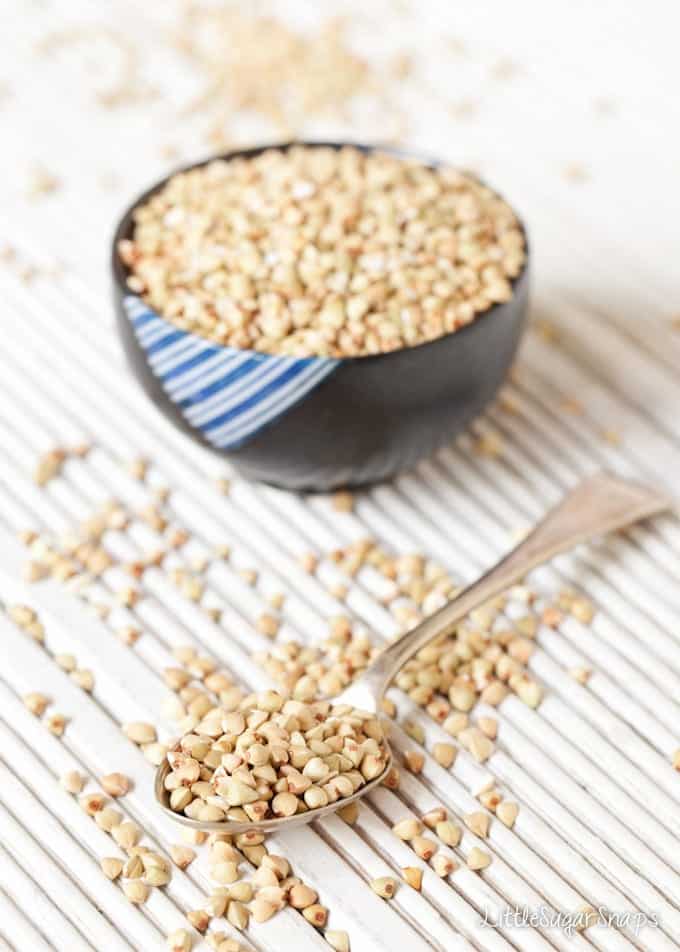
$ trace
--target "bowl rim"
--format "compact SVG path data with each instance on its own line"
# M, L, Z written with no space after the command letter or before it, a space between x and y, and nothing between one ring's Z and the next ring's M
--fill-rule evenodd
M117 250L119 241L129 238L135 210L163 188L173 176L204 167L212 162L254 157L270 150L287 151L294 147L343 149L353 148L366 154L381 153L403 160L417 161L434 170L443 166L456 167L453 163L422 154L418 151L377 142L372 144L346 140L291 139L283 142L272 142L212 155L193 162L177 166L142 192L128 205L116 224L111 243L111 268L116 291L123 295L134 294L127 286L126 279L129 272ZM490 190L513 210L525 241L525 260L519 273L510 281L513 294L508 301L495 303L461 328L447 332L434 339L376 354L363 354L344 357L330 357L318 354L300 355L287 355L299 359L335 360L339 364L380 360L430 348L470 332L478 323L486 318L490 319L514 300L517 288L525 279L529 269L531 249L526 225L511 203L483 178L468 170L461 169L464 173ZM192 331L186 331L216 347L259 355L263 358L275 358L283 355L247 348L235 348ZM149 308L156 317L176 327L170 319Z

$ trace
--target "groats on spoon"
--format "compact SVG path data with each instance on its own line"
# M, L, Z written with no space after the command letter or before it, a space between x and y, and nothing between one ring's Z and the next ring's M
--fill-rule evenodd
M171 769L167 763L161 764L157 770L155 782L155 795L161 807L173 820L196 830L215 831L236 835L250 832L257 833L272 833L307 824L347 806L362 797L370 791L384 782L392 766L392 754L388 747L384 770L375 778L360 788L350 796L331 802L324 806L296 814L290 817L273 817L258 821L248 821L227 819L219 821L201 821L192 819L171 809L168 804L168 796L164 785L165 780Z
M302 702L286 700L271 690L250 698L247 710L227 711L217 706L206 713L193 732L177 742L157 771L154 794L163 809L175 820L193 828L231 833L272 832L311 822L352 803L384 781L392 764L392 756L380 722L381 703L387 686L409 659L433 640L453 633L457 625L471 612L522 580L532 568L588 539L621 528L670 508L671 500L659 491L601 472L577 485L515 548L483 576L415 628L387 646L353 684L333 701Z
M193 731L183 736L167 753L166 762L170 770L163 773L163 788L169 808L184 818L203 823L279 823L354 797L357 792L383 779L390 762L383 727L371 697L369 709L363 710L341 700L333 703L323 700L308 702L287 698L272 689L252 695L235 710L227 711L218 704L206 710Z

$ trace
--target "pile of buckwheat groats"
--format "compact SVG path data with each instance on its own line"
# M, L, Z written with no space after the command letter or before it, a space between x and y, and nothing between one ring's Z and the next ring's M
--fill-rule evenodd
M192 3L183 7L171 39L201 79L202 89L186 108L193 113L199 110L211 119L211 143L224 143L224 133L237 111L245 108L268 120L279 133L291 138L309 118L346 115L352 99L369 93L386 95L384 79L368 60L357 55L348 42L349 23L342 17L327 18L316 31L301 30L272 15L254 15L253 11L226 5Z
M273 690L252 695L239 703L238 694L228 689L220 698L220 703L208 709L193 727L168 752L167 759L172 769L164 781L171 808L195 820L213 822L223 820L254 822L272 818L285 818L322 807L348 797L385 771L387 759L381 724L374 715L346 705L336 705L323 701L309 703L287 699Z
M254 157L215 161L172 176L159 191L134 211L134 236L119 243L118 251L130 273L126 283L156 311L181 328L230 346L286 355L326 355L340 357L382 353L430 341L463 327L496 303L512 298L512 280L521 272L525 258L525 236L513 211L500 197L471 176L447 167L435 168L381 153L366 154L357 149L297 146L285 151L270 149Z

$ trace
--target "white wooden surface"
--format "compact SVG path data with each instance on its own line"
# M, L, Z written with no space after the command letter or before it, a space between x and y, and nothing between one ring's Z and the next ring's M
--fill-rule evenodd
M161 849L178 840L177 830L154 808L149 765L117 729L123 721L157 718L171 646L192 642L253 684L263 678L249 656L263 641L252 625L271 591L286 590L285 633L313 640L340 608L324 587L336 570L323 563L317 580L302 572L295 557L311 549L321 552L370 532L395 549L427 551L462 580L471 580L581 474L602 466L675 486L680 458L680 334L670 323L679 310L677 177L680 170L677 17L671 3L512 3L279 3L278 13L310 28L324 15L351 12L355 47L377 57L406 49L415 54L417 74L394 93L409 113L408 144L476 168L515 202L530 228L535 276L534 318L507 394L517 412L492 407L469 433L393 483L359 495L354 514L339 515L325 498L301 498L236 480L229 498L215 492L215 479L229 469L173 432L130 382L113 331L106 266L112 224L129 198L168 169L167 145L187 161L207 153L204 117L178 115L196 80L171 53L163 36L178 14L178 1L141 6L132 0L1 3L0 195L3 237L19 257L0 261L2 412L0 416L0 599L36 605L47 625L47 653L0 617L0 941L3 950L155 950L209 888L205 855L136 909L99 872L97 859L113 850L108 839L54 781L70 767L92 776L122 768L136 781L122 808ZM353 831L336 818L283 837L275 844L330 908L329 928L348 930L353 952L408 950L677 949L680 942L680 777L669 764L680 743L680 524L670 516L562 558L535 573L531 584L548 598L567 583L586 591L600 609L591 628L570 617L557 632L541 631L531 664L548 695L536 713L510 697L501 707L498 750L483 767L462 752L449 772L428 757L421 777L406 776L398 794L381 789L369 798ZM19 528L61 529L112 494L135 503L142 492L117 463L142 452L153 460L152 480L172 486L171 507L196 534L195 552L226 539L234 544L234 564L261 570L253 590L228 566L211 571L210 584L228 606L225 631L180 597L159 572L148 572L135 617L146 633L131 650L52 583L27 588L20 580ZM444 803L454 814L474 810L474 794L491 775L522 806L514 831L493 823L489 844L495 860L481 877L461 867L445 882L426 869L422 894L402 888L388 905L364 887L365 880L419 861L388 830L393 820ZM41 38L90 23L110 26L138 46L145 77L161 89L158 101L106 110L96 106L93 93L116 74L118 53L109 43L84 41L49 57L35 54ZM571 912L584 903L658 915L659 929L590 929L570 940L558 929L481 928L479 912L520 905ZM291 909L246 934L252 950L295 952L327 948L322 936ZM85 461L69 461L60 477L39 491L29 476L41 451L86 439L98 446ZM347 603L358 617L382 637L395 629L368 572L353 581ZM58 740L23 708L20 695L43 689L72 721ZM306 134L380 139L395 131L373 114L365 123L310 122ZM71 651L96 674L95 690L89 698L50 660L53 651ZM33 202L25 195L31 169L39 163L61 180L58 191ZM428 716L395 693L400 714L423 724L427 747L446 736ZM471 452L474 436L489 427L502 435L501 458L483 459ZM150 532L136 525L115 544L132 555ZM580 664L595 670L585 688L565 673ZM64 271L25 281L25 266ZM584 415L566 413L564 400L580 399ZM559 329L558 342L546 340L544 321ZM396 751L414 746L397 728ZM254 135L247 121L235 120L240 136ZM475 842L466 831L459 860Z

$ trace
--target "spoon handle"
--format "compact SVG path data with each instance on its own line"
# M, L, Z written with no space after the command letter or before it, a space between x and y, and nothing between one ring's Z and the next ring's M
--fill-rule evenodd
M569 492L560 503L551 510L519 544L476 581L419 625L385 648L363 675L362 682L368 681L376 697L380 698L397 673L411 657L434 639L452 633L456 625L472 611L517 583L533 568L588 539L626 526L668 509L672 504L671 499L659 491L606 473L600 472L586 479Z

